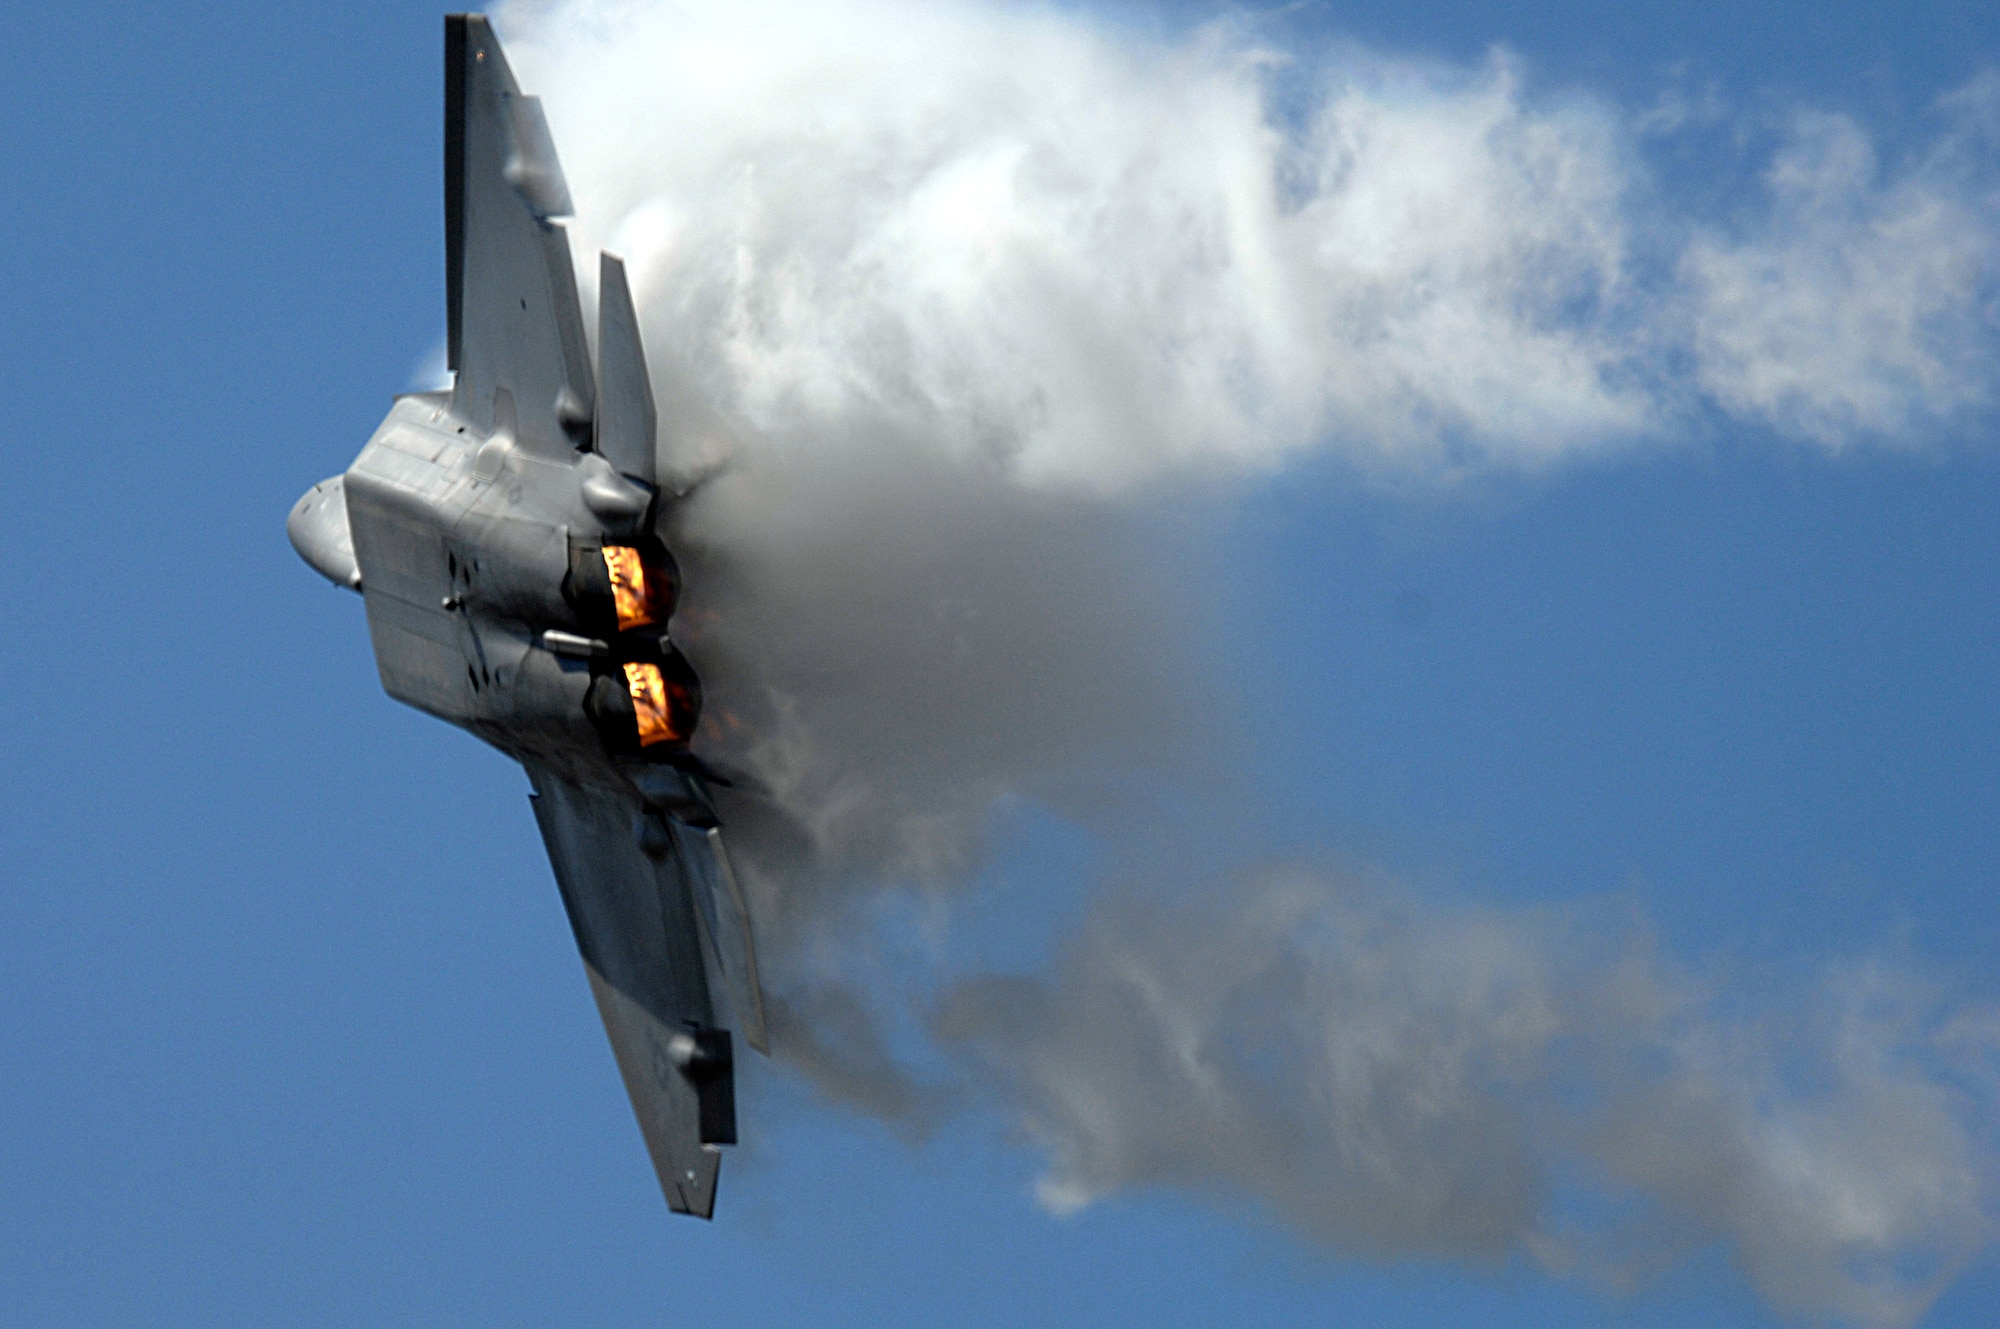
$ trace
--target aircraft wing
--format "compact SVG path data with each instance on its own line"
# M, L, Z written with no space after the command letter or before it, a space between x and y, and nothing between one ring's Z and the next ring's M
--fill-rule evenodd
M755 949L746 903L722 843L720 828L668 821L676 853L702 923L702 933L714 988L721 988L737 1028L755 1051L769 1055L766 1021Z
M572 782L531 763L534 808L598 1008L670 1208L705 1218L712 1215L721 1144L734 1144L733 1057L728 1030L719 1028L709 978L711 964L723 969L724 990L738 986L717 959L733 944L726 936L718 949L716 899L702 899L712 888L714 869L705 856L709 833L645 811L635 795ZM762 1043L760 1000L755 1027L740 1010L737 1022L754 1041ZM746 979L755 990L754 956Z
M566 233L553 219L571 213L570 197L538 99L522 95L485 17L460 13L446 18L445 179L449 367L455 371L453 411L480 431L499 431L531 454L561 461L589 440L594 407L594 386Z

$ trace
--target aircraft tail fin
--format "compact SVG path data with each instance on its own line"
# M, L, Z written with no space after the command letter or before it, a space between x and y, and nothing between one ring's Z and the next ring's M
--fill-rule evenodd
M603 252L600 263L599 392L596 442L598 451L620 472L650 485L655 482L655 446L657 419L634 306L621 259Z

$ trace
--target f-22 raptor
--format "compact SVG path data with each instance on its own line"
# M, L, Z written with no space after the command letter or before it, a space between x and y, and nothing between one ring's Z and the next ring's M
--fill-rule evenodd
M449 390L402 395L346 473L315 485L293 509L286 529L300 556L332 582L361 593L382 684L390 696L471 732L524 765L533 805L592 990L669 1206L680 1213L711 1217L722 1146L736 1142L732 1025L754 1049L767 1052L764 1011L748 911L724 848L711 786L720 779L691 749L702 695L697 676L669 633L681 578L656 528L670 498L656 477L656 410L622 261L601 254L597 366L592 368L566 230L554 219L571 214L570 196L539 101L521 93L487 21L477 14L446 17L445 174Z

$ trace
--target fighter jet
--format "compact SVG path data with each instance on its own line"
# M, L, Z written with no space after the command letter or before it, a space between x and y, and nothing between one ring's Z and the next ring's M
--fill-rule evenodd
M593 372L565 228L572 204L540 103L521 92L486 19L475 14L446 17L444 150L449 390L401 395L347 472L314 486L292 510L286 529L299 555L334 584L361 593L381 682L390 696L468 731L520 763L592 991L668 1204L675 1212L711 1217L722 1146L736 1142L732 1025L754 1049L768 1051L749 913L725 852L711 787L721 779L693 750L701 684L671 635L680 571L656 529L672 498L656 477L656 412L622 261L601 254L597 366Z

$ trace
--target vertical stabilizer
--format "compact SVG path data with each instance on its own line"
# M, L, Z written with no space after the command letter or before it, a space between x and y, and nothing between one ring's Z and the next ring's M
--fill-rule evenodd
M622 261L614 255L603 253L600 265L599 390L596 449L620 472L648 484L655 484L655 446L657 419L636 316Z

